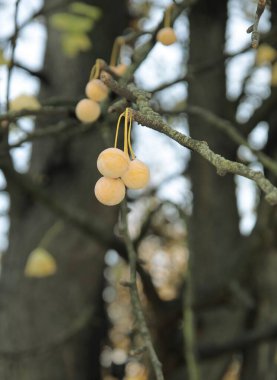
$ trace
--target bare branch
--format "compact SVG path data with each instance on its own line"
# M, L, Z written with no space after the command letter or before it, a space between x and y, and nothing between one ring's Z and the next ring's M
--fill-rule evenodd
M272 159L264 153L253 148L251 146L245 138L231 122L222 118L221 118L209 111L197 106L187 106L184 111L190 114L199 116L210 124L222 131L228 136L235 142L239 145L243 145L247 147L260 161L264 166L271 171L277 176L277 165L276 161Z
M252 45L253 48L257 48L259 43L259 37L258 26L260 19L260 18L263 13L264 12L267 1L268 0L258 0L257 8L256 11L254 24L250 26L247 30L247 33L251 33L251 37Z
M184 348L184 356L186 360L187 369L188 375L188 380L199 380L200 378L199 370L196 357L195 327L194 324L193 299L192 279L191 277L190 262L186 272L185 286L184 290L183 305L183 326Z
M146 323L141 304L138 292L137 285L136 273L137 269L137 257L132 241L130 237L128 228L127 211L127 205L126 201L123 201L121 209L121 228L123 236L127 250L129 260L130 270L130 282L129 287L134 316L138 324L138 327L141 335L144 340L144 343L147 349L152 366L156 376L157 380L165 380L161 369L161 364L158 358L154 347L152 341L150 333Z

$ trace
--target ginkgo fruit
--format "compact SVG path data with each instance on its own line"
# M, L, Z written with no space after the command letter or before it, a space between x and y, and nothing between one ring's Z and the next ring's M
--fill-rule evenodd
M113 206L118 204L121 203L125 196L126 190L125 186L123 182L120 178L113 178L101 177L97 182L94 189L95 195L98 201L103 204L109 206Z
M165 27L161 29L160 29L156 37L157 41L161 42L163 45L167 45L165 46L171 45L177 41L177 38L174 30L170 27Z
M128 65L121 63L116 66L112 66L110 67L113 72L117 75L119 76L123 76L125 73L128 67Z
M76 115L79 120L84 123L90 123L96 121L99 117L101 113L101 109L99 105L96 101L89 99L81 99L77 104L75 110Z
M24 273L26 277L33 277L40 278L50 276L55 274L57 270L57 267L55 259L48 251L41 247L39 247L31 252L26 263Z
M99 171L103 176L111 178L116 178L120 177L125 173L129 166L130 160L127 154L121 150L117 148L108 148L101 152L97 160L97 167Z
M269 63L273 61L277 58L277 50L267 44L261 44L257 50L256 59L256 63L258 66Z
M141 161L137 159L135 159L131 161L127 170L123 175L122 178L123 181L126 186L127 187L131 189L141 189L145 187L148 183L149 181L150 174L148 166Z
M97 102L100 102L104 100L108 97L108 87L99 79L92 79L91 82L90 80L86 86L86 87L85 91L88 98Z

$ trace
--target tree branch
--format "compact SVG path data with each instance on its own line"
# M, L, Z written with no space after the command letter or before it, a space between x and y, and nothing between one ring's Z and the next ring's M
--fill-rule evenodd
M127 250L130 268L130 282L129 286L133 313L138 325L139 330L141 335L144 340L145 345L147 349L152 366L156 376L157 380L164 380L163 374L161 368L161 364L158 358L154 347L152 341L150 333L146 323L141 304L137 287L136 270L137 272L137 256L131 239L129 233L127 215L127 205L126 201L123 201L121 209L121 228L126 247Z
M253 48L257 48L259 43L259 37L258 26L260 19L260 18L263 13L265 9L266 3L268 1L264 0L258 0L257 8L256 11L254 24L250 26L247 30L247 33L251 33L251 37L252 45Z
M216 169L219 175L225 175L226 173L230 173L242 176L249 179L253 180L266 195L265 199L272 205L277 204L277 188L260 172L250 169L246 165L226 159L210 149L207 142L193 139L192 138L173 129L164 121L160 115L152 110L149 105L150 94L138 89L132 84L128 85L127 87L117 82L105 73L101 73L101 78L104 83L115 92L120 95L135 103L139 111L133 110L132 114L134 120L141 124L166 135L174 140L181 145L197 153L213 165Z

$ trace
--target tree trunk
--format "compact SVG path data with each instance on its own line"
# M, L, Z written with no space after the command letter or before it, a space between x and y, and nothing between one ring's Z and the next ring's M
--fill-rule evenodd
M3 261L3 274L1 279L0 347L0 380L40 380L44 379L59 380L85 380L100 379L99 350L106 326L102 308L103 271L105 248L65 222L46 247L56 259L58 266L57 274L43 279L32 279L24 277L24 267L29 253L38 246L45 233L58 221L57 217L42 205L35 202L23 194L21 189L9 184L11 190L10 233L10 245ZM111 238L119 209L101 207L92 194L94 185L99 175L96 170L96 160L99 153L105 146L99 127L101 119L95 129L73 138L62 138L45 140L34 143L31 163L30 174L40 181L46 191L66 207L84 212L93 219L97 216L98 225L107 235L107 239ZM126 3L118 0L112 1L99 1L92 2L102 8L102 17L92 32L93 49L89 52L81 54L75 59L66 58L61 49L59 33L49 27L44 69L50 84L42 86L40 98L45 99L50 97L75 98L84 96L84 88L89 76L90 69L97 57L108 59L114 38L121 33L126 25ZM41 126L51 123L57 123L61 115L54 118L41 120ZM55 1L48 1L47 6Z
M235 270L238 258L238 249L240 241L234 179L229 175L223 177L218 175L213 167L196 154L192 154L190 165L190 177L192 182L193 202L193 211L190 221L189 241L192 264L192 276L194 284L194 293L195 303L199 305L205 304L206 308L197 314L198 343L208 343L225 341L234 336L241 326L243 313L238 309L234 308L230 309L226 300ZM203 0L198 2L191 10L189 17L190 27L190 47L189 64L192 69L196 68L207 63L210 67L197 72L189 82L189 104L200 106L224 118L232 117L230 113L230 106L226 98L226 82L225 65L223 57L227 16L227 1L217 1L207 2ZM229 139L202 119L196 116L189 116L190 133L193 138L207 141L212 149L227 158L235 159L235 146ZM206 379L220 379L229 359L225 358L212 361L202 366L202 374Z

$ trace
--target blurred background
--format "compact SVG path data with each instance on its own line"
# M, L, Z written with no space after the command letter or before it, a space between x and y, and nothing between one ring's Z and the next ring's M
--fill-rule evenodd
M254 20L257 2L251 0L175 1L172 23L177 36L177 43L167 47L155 41L156 29L161 28L165 11L173 2L164 0L42 1L38 0L0 1L0 120L1 126L0 157L0 238L1 260L0 295L0 379L37 380L81 380L112 379L141 380L154 378L144 342L133 319L128 287L123 285L129 278L129 267L118 225L119 208L99 205L92 191L99 176L95 161L102 150L112 145L118 114L110 115L107 108L119 98L114 93L103 103L100 119L92 124L81 124L75 117L74 107L84 94L92 66L98 57L109 62L115 38L123 35L127 42L121 47L119 61L132 69L134 84L152 94L151 103L172 128L200 140L205 140L216 153L260 171L275 185L277 169L276 156L277 90L276 1L272 0L261 17L259 28L262 37L258 49L251 49L251 36L245 32ZM162 134L134 123L132 135L133 147L137 157L150 167L151 181L145 190L128 192L129 228L138 255L139 291L150 330L166 379L256 380L276 378L276 269L276 206L270 206L253 181L237 176L219 176L209 163ZM194 331L192 352L197 360L198 378L189 372L189 328ZM222 126L225 122L243 138L239 141ZM199 106L202 112L189 112L189 106ZM191 313L195 317L192 325L187 322ZM28 271L31 262L36 273Z

